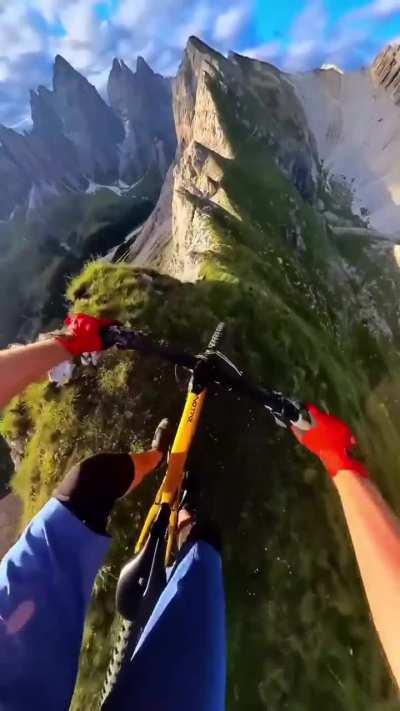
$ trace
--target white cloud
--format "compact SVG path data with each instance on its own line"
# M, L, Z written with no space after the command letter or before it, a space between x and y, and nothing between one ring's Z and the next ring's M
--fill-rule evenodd
M180 24L173 35L174 45L180 47L184 47L187 41L188 37L193 35L198 36L204 36L213 20L213 16L214 14L210 5L205 2L198 2L192 10L189 17Z
M48 23L52 23L56 21L58 10L61 7L66 3L61 0L37 0L36 7L38 11L44 18Z
M9 5L1 12L0 19L0 51L2 52L1 59L11 58L12 59L21 55L34 52L39 52L43 49L44 41L41 33L33 24L28 9L22 5Z
M29 91L39 83L51 85L52 65L55 55L59 53L100 89L103 87L114 56L122 57L134 66L137 55L141 54L158 71L174 74L179 64L183 49L189 35L196 34L213 45L213 33L218 18L225 17L225 37L240 30L240 21L244 16L242 5L239 13L231 11L231 0L121 0L116 4L110 0L102 1L111 9L108 20L98 14L98 0L13 0L0 13L0 119L16 124L26 116ZM222 34L222 20L219 20L219 29ZM219 48L226 50L222 41Z
M248 17L249 11L248 6L243 5L236 7L232 7L222 13L216 18L214 32L214 37L216 41L227 42L232 41L236 37L243 27L244 24Z
M263 61L271 61L276 58L281 56L283 50L282 46L280 42L272 42L266 43L252 47L249 47L239 52L245 56Z
M390 17L400 12L400 0L376 0L370 4L359 10L358 16L373 19L385 19Z
M291 29L291 41L283 61L284 68L287 70L302 70L308 68L316 63L318 67L321 45L321 41L326 42L325 34L328 23L328 18L325 5L324 0L309 0L302 12L297 17Z
M101 90L104 86L114 56L123 57L130 66L134 66L137 55L141 54L158 71L171 75L177 70L188 35L194 34L221 51L236 49L247 55L274 62L286 70L306 69L328 62L346 66L368 62L380 48L374 27L380 27L400 10L400 0L372 0L356 10L348 13L335 26L329 25L324 0L307 0L298 3L301 9L290 30L289 44L279 40L249 46L248 31L255 0L147 0L102 0L112 11L108 19L98 16L98 0L15 0L2 4L0 0L0 120L13 125L25 118L29 89L41 84L50 85L54 55L60 53ZM269 11L273 20L273 7Z
M130 28L135 25L146 15L148 4L148 0L134 0L134 2L127 0L122 0L120 3L116 13L114 16L114 20L117 25L121 25Z
M293 40L298 42L307 41L312 37L315 42L325 32L328 22L328 18L324 0L310 0L306 4L302 12L299 13L292 26L291 33Z
M299 71L318 67L325 63L332 64L351 69L363 65L368 65L382 48L382 41L372 28L379 26L400 7L400 0L378 0L355 10L350 10L335 24L330 23L324 0L308 0L290 29L288 47L273 47L272 60L285 71ZM258 52L263 49L253 48L253 56L264 58Z
M100 20L96 14L94 8L94 4L93 0L85 0L85 3L78 3L70 4L59 12L59 18L68 38L74 41L89 41L94 40L97 29L100 24Z

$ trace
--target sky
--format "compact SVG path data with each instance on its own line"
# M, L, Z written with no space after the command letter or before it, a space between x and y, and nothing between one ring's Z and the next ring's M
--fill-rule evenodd
M369 64L379 51L390 42L400 41L400 0L0 0L0 123L17 128L23 127L29 112L29 91L41 84L51 87L52 65L55 55L61 54L105 95L106 82L114 56L121 58L134 69L137 55L142 55L156 71L171 76L176 73L187 39L192 33L223 53L232 50L273 63L287 71L311 69L326 63L336 64L346 70Z

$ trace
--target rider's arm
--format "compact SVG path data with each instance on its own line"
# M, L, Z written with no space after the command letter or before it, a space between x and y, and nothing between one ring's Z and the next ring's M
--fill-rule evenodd
M6 405L10 399L21 392L27 385L44 377L47 371L64 361L69 360L84 353L102 350L101 329L112 323L109 319L99 319L86 315L78 314L70 317L65 321L70 332L50 339L25 346L20 346L0 352L0 409Z
M341 470L333 479L340 497L367 597L375 625L396 681L400 684L400 523L382 497L372 482L365 478L361 478L351 471Z
M24 346L20 346L0 352L0 408L4 407L12 397L18 394L31 383L44 377L47 371L64 361L74 357L57 340L51 339Z
M308 408L314 420L314 427L306 433L293 429L298 440L321 459L333 481L339 494L374 623L395 679L400 687L400 569L400 522L383 499L376 487L370 480L368 472L362 464L350 456L349 451L356 441L347 425L336 418L321 412L314 405Z

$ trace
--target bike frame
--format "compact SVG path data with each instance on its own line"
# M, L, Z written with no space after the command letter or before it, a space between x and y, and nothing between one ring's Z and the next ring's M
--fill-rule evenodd
M236 389L263 405L279 425L286 427L293 425L306 431L313 425L305 406L295 400L286 397L278 391L261 388L250 381L219 349L224 332L224 323L219 323L205 352L196 356L153 341L150 337L138 332L125 331L117 326L111 326L103 337L106 346L110 347L114 345L125 350L132 349L145 354L157 354L167 361L192 371L185 405L171 450L165 476L147 516L135 547L136 554L141 551L161 510L168 507L170 511L165 561L167 566L170 559L177 523L180 493L185 473L186 465L192 442L197 430L208 387L213 383L222 383L229 389ZM219 358L219 367L215 366L215 356Z
M140 551L146 540L162 504L167 504L171 510L168 533L165 564L168 565L171 555L177 524L179 497L182 484L184 478L187 460L194 437L198 428L199 423L207 392L207 387L202 388L200 392L194 391L194 376L190 384L181 418L170 453L166 474L154 501L149 511L135 547L135 554Z

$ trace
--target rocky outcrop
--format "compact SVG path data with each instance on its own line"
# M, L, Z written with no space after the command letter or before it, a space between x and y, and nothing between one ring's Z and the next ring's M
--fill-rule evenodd
M190 37L177 76L174 82L174 113L179 145L181 152L189 145L192 139L196 140L200 139L200 135L195 136L196 130L205 135L213 127L213 131L209 138L214 144L216 132L225 141L225 146L220 146L221 152L230 155L230 149L226 144L226 137L223 137L223 132L218 125L217 117L212 107L212 96L208 93L205 84L207 75L215 75L223 69L225 74L230 72L230 66L227 60L220 54L216 52L195 37Z
M108 94L111 106L123 124L125 133L120 155L120 174L122 179L129 184L139 179L148 169L150 165L155 163L163 176L174 157L176 146L176 137L172 111L172 103L170 82L152 70L142 57L138 57L135 74L122 60L114 59L108 83Z
M188 194L207 199L216 193L215 183L208 182L203 169L209 151L214 149L216 154L228 158L233 155L226 133L220 124L218 112L208 82L209 76L217 77L220 71L220 64L227 64L227 60L195 38L190 38L173 88L174 94L173 102L178 141L178 159L173 172L169 176L155 211L137 242L131 249L129 259L139 264L148 263L156 264L162 270L186 280L195 280L201 267L202 256L211 247L205 234L202 239L194 238L202 219L201 212L187 199ZM147 243L150 239L151 249Z
M372 68L372 72L376 79L383 87L389 91L391 97L396 104L400 104L400 44L387 46L384 51L378 55L373 64Z
M209 214L220 208L233 215L234 207L230 204L223 186L224 162L233 160L244 149L249 137L256 136L262 139L265 151L270 153L282 172L289 177L305 199L312 202L315 191L314 175L317 171L317 150L302 107L293 89L282 73L268 65L231 54L228 59L213 50L193 36L188 43L174 85L174 112L178 141L177 161L174 170L174 187L170 209L171 238L167 241L164 230L158 255L152 238L152 250L148 252L141 238L132 250L131 257L136 263L143 264L143 254L137 251L142 243L144 254L162 269L175 276L189 280L196 280L213 245L212 234L207 226ZM162 214L166 215L166 198L163 194ZM243 142L239 139L242 132Z

